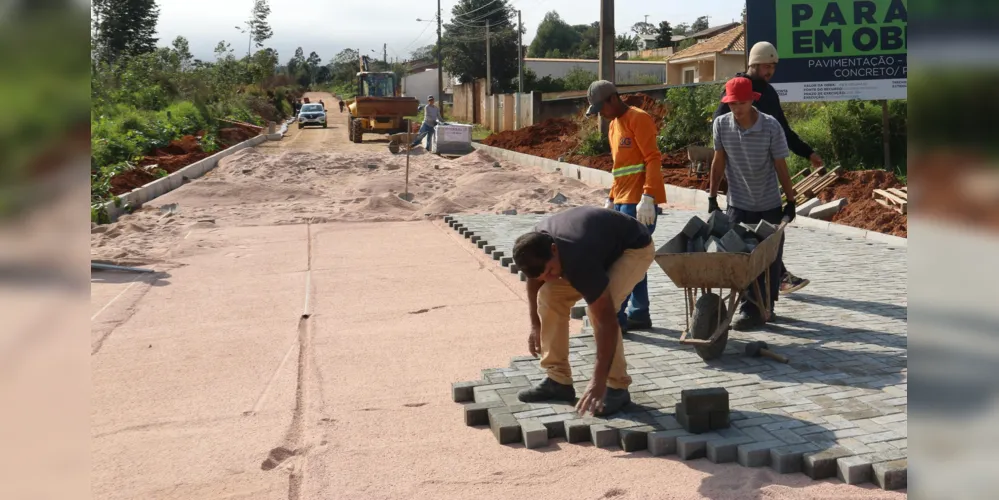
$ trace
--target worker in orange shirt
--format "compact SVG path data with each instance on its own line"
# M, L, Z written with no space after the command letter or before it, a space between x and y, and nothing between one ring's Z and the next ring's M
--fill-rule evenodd
M621 100L615 85L608 81L601 80L591 83L588 92L588 116L599 114L610 122L608 134L613 161L613 183L605 207L634 217L647 226L651 235L654 231L658 215L662 213L659 205L666 202L665 190L661 168L661 154L657 142L658 129L654 119L643 110L628 105ZM652 329L647 277L636 285L618 313L618 318L622 331Z

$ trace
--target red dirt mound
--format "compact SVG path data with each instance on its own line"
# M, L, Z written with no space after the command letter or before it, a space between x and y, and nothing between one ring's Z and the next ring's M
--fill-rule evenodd
M517 151L524 147L535 146L551 142L571 143L572 148L578 140L576 136L579 129L577 124L567 119L556 118L558 119L548 119L540 123L522 129L494 134L485 139L482 143L490 146Z
M196 136L190 135L186 135L178 139L172 141L165 147L159 149L154 152L154 156L179 155L201 151L200 147L199 138L204 135L203 131Z
M907 237L907 216L899 213L878 203L872 198L874 189L896 188L903 186L892 173L882 170L848 171L831 186L819 193L818 197L825 202L841 198L848 198L847 206L833 217L832 222L903 237Z
M627 104L631 106L640 108L648 113L655 119L658 130L664 126L668 110L664 104L659 102L644 93L628 94L623 100Z
M220 142L221 142L228 147L242 142L258 135L258 132L248 127L232 127L220 129L218 134Z

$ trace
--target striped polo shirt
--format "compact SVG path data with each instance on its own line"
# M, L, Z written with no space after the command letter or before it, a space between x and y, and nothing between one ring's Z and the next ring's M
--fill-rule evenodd
M774 163L775 159L785 159L790 155L784 132L778 120L770 115L760 112L758 120L753 126L745 130L740 127L733 114L729 112L716 118L713 123L714 150L724 151L726 155L725 173L728 185L727 199L730 206L749 211L764 211L781 207L781 199Z

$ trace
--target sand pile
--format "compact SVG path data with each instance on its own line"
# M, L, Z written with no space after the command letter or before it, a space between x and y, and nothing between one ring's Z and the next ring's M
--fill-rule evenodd
M178 249L176 243L195 227L230 225L263 225L339 221L402 221L436 217L451 213L495 213L512 209L522 213L549 213L573 206L601 204L607 192L557 174L542 172L535 168L500 162L479 151L454 160L448 160L429 154L412 155L410 159L409 182L410 202L400 198L406 189L406 157L385 152L286 152L276 155L250 148L221 160L218 167L205 176L163 196L114 224L98 227L92 235L92 257L123 262L145 262L169 259L197 249ZM172 214L161 211L160 206L175 203L178 207Z

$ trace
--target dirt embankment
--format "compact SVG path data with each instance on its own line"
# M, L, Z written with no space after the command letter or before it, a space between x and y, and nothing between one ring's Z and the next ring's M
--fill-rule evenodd
M116 195L121 195L156 180L164 175L161 170L169 174L210 156L216 152L204 152L200 141L205 137L206 131L201 131L194 135L187 135L173 141L165 147L156 150L141 159L135 168L112 177L111 182L111 192ZM223 150L258 135L259 131L249 126L234 126L218 130L217 142Z
M897 236L907 237L907 216L879 204L872 198L874 189L897 188L903 186L892 173L880 170L848 171L833 184L817 195L822 201L827 202L842 198L848 198L847 206L833 217L832 222Z

